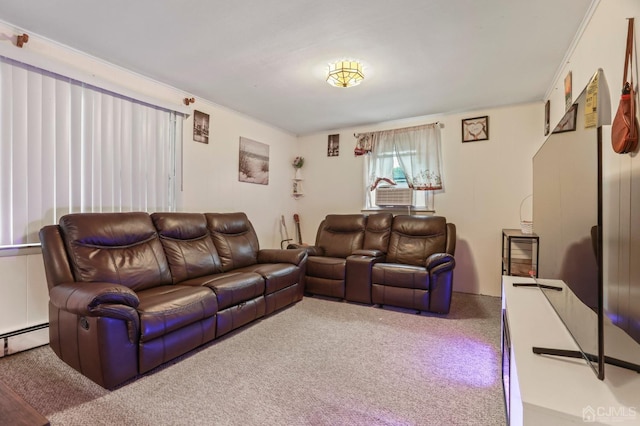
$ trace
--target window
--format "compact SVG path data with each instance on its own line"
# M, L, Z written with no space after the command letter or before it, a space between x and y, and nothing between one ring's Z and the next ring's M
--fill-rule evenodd
M0 247L39 244L38 231L44 225L56 223L61 215L76 212L94 212L175 210L176 147L181 144L182 114L135 100L7 58L0 57Z
M443 189L440 165L441 150L440 145L440 127L438 123L402 129L368 133L356 135L358 139L355 154L360 155L366 154L364 183L365 187L365 208L375 207L375 189L380 181L395 181L398 187L408 187L414 190L416 207L433 209L433 191Z

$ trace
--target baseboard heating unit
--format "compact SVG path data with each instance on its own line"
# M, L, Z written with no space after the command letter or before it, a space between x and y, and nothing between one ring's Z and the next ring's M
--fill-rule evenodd
M19 352L45 345L49 343L49 334L48 323L44 323L22 329L2 334L0 334L0 358L6 356Z

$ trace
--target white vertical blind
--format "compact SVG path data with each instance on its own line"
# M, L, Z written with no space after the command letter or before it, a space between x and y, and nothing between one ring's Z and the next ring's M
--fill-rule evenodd
M155 211L175 211L176 159L182 133L182 114L144 103L0 56L0 247L39 243L38 232L43 225L56 223L62 215L75 212Z

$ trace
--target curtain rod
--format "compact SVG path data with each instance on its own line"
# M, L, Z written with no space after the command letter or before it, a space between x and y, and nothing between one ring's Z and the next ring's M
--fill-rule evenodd
M390 131L398 130L402 130L415 129L428 126L439 125L440 128L444 128L444 123L442 123L438 121L435 121L437 122L420 125L413 126L402 128L383 130L382 130L371 132L354 133L354 137L358 138L360 135L368 133L376 133Z

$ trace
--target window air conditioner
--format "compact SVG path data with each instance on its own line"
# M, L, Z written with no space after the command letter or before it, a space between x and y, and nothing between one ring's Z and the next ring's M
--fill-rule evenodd
M414 196L412 188L401 188L389 186L381 186L376 188L375 203L378 206L414 206Z

